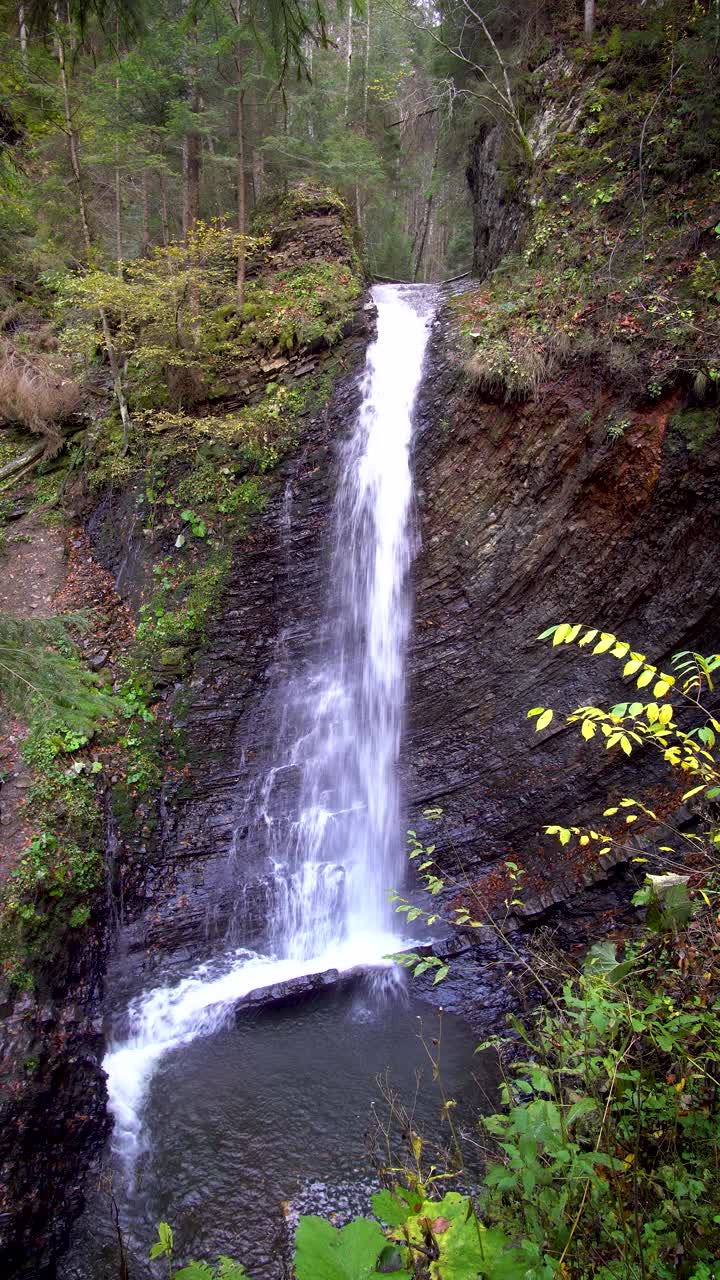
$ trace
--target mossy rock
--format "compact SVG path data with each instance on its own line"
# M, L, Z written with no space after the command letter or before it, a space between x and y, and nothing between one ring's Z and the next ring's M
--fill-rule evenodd
M113 785L111 793L111 808L117 829L122 836L128 836L134 833L136 824L134 810L126 785L122 783Z
M160 685L182 676L185 670L188 657L188 647L184 645L177 645L162 649L153 659L152 666L156 681Z

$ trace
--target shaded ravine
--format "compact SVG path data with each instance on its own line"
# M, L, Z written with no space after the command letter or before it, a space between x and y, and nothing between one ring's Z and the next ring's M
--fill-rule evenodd
M378 311L377 338L368 351L360 409L346 441L340 444L325 616L311 654L269 693L281 711L272 767L254 780L239 811L239 829L255 832L267 859L269 916L265 945L250 951L242 934L242 911L231 917L223 949L210 955L178 981L146 991L131 1000L123 1034L109 1046L105 1062L114 1131L115 1184L132 1247L140 1252L155 1209L180 1174L157 1173L158 1159L190 1121L173 1107L160 1131L157 1123L170 1080L174 1097L189 1071L197 1083L218 1053L230 1072L239 1036L245 1043L244 1056L266 1061L256 1080L240 1068L240 1081L256 1116L268 1072L286 1052L273 1044L273 1024L280 1038L295 1020L293 1062L273 1103L278 1151L268 1161L263 1176L277 1187L276 1205L318 1167L313 1141L295 1165L283 1144L289 1110L297 1111L298 1081L310 1072L315 1085L304 1085L302 1110L311 1132L318 1107L323 1117L316 1141L338 1147L336 1176L342 1171L363 1181L356 1164L378 1072L393 1068L395 1086L413 1093L422 1051L415 1038L417 1009L411 1008L399 972L387 957L401 946L387 892L402 881L404 859L397 768L404 712L404 661L411 613L407 580L412 554L410 447L414 406L436 294L426 287L377 286L373 292ZM313 1001L304 1012L267 1012L258 1028L259 1049L246 1045L256 1028L234 1029L233 1012L248 992L330 969L355 975L351 986ZM445 1032L457 1091L473 1076L472 1047L466 1028L450 1019ZM99 1276L100 1261L82 1242L101 1210L92 1207L64 1275ZM203 1136L195 1132L183 1154L185 1172L207 1183L208 1169L196 1170L194 1151ZM339 1085L352 1102L349 1113L326 1110L329 1081ZM251 1240L248 1246L258 1265L275 1266ZM255 1184L258 1171L247 1166L237 1174ZM243 894L242 867L237 860L238 898ZM293 522L289 492L283 514ZM320 1041L336 1047L324 1058ZM203 1133L213 1114L198 1122ZM348 1062L346 1044L355 1046Z

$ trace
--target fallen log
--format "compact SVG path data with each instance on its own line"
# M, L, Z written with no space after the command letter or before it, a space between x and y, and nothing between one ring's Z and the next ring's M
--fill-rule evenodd
M30 465L40 460L45 451L45 441L39 441L23 454L1 467L0 468L0 484L6 480L12 477Z

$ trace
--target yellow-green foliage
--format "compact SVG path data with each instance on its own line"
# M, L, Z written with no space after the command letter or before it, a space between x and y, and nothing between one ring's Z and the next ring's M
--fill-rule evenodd
M305 347L321 341L330 346L341 336L343 324L349 317L352 302L358 297L362 286L359 279L346 264L320 261L298 269L277 272L249 284L243 314L245 322L242 332L243 343L258 341L265 349L277 345L282 350L291 350L296 346Z
M127 364L127 383L134 407L175 401L180 403L199 398L205 381L237 351L238 324L227 323L219 339L217 309L233 305L238 252L242 246L251 263L267 242L257 238L243 237L221 223L197 225L184 243L172 244L125 265L121 275L95 268L83 275L68 275L58 279L58 307L65 324L63 343L90 358L101 344L97 306L103 307L110 322L119 359Z
M187 468L214 466L218 479L213 491L218 500L228 497L226 484L219 478L227 466L236 478L248 473L263 474L272 470L297 440L299 418L316 398L317 383L308 379L300 385L291 387L270 383L263 397L227 415L193 415L184 411L148 410L136 415L128 448L125 452L119 424L104 422L88 451L89 484L94 488L123 488L136 476L150 471L165 484L170 473L181 476Z
M286 352L316 344L331 345L340 337L362 283L347 263L320 260L292 269L274 270L266 264L269 237L242 237L222 223L197 225L184 243L156 249L149 256L126 264L121 275L96 268L83 275L68 275L57 279L58 308L64 322L63 345L89 363L101 346L97 306L104 308L110 322L119 360L126 368L127 392L134 412L164 406L172 410L202 402L250 357L264 351ZM249 274L243 305L238 309L236 273L238 251L243 245Z
M706 697L714 695L716 672L720 667L720 656L681 651L672 658L676 674L665 672L613 634L577 624L562 623L552 626L538 638L542 640L551 638L553 647L576 644L595 655L607 654L622 663L622 676L640 690L648 689L652 696L647 703L631 696L607 710L594 706L580 706L565 718L568 725L579 725L585 741L602 740L609 751L616 747L629 756L640 747L649 746L659 751L670 768L694 783L682 796L683 803L694 797L715 801L720 795L720 763L716 748L720 731L720 722L703 704ZM596 848L599 856L609 853L613 844L622 844L625 836L591 829L553 825L545 829L565 846L575 837L581 846ZM703 836L685 831L674 832L675 847L662 845L659 851L676 859L684 852L713 852L720 844L720 836L711 822ZM641 801L626 796L605 811L604 817L615 817L623 810L625 828L641 819L659 824L658 815ZM553 719L553 710L538 706L527 713L535 719L538 732L548 728ZM688 708L695 722L687 725ZM677 717L681 707L685 714Z

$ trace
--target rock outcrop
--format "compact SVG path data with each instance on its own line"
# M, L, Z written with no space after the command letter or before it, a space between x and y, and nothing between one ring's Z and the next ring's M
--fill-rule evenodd
M50 1280L55 1274L55 1260L84 1201L84 1173L110 1130L105 1107L105 1078L101 1066L104 1043L99 1007L103 981L104 937L92 936L81 947L68 949L63 967L57 971L41 1002L29 994L3 1005L0 1038L0 1248L4 1276L35 1280Z
M638 787L638 772L659 787L652 760L636 761L587 743L561 724L550 734L537 736L525 713L538 703L565 712L585 703L610 704L621 699L619 664L535 642L540 631L556 622L577 621L611 630L663 664L681 647L712 653L719 643L717 555L720 503L717 486L720 440L712 437L699 449L689 449L671 427L677 396L642 404L631 414L623 437L613 442L606 431L613 393L569 372L544 386L537 402L506 404L484 399L464 379L453 302L448 301L436 325L421 397L415 464L422 546L415 568L415 621L410 657L410 687L405 755L413 826L432 835L446 868L477 871L507 857L538 868L541 904L571 896L585 876L565 862L558 844L537 839L542 824L575 819L592 822L612 800ZM424 823L421 810L430 804L444 808L443 824ZM598 866L586 868L588 879L603 874Z
M466 177L472 198L473 232L473 274L481 278L487 275L508 251L516 245L526 219L524 192L524 170L519 160L508 155L507 143L502 129L496 124L483 124L476 132L470 145Z

